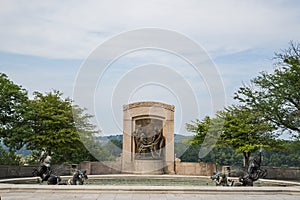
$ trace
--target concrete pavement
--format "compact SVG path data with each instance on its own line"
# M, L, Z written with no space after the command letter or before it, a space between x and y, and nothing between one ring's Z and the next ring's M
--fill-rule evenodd
M2 190L1 194L2 200L58 200L62 199L67 200L76 200L80 199L91 200L186 200L204 200L208 199L219 200L249 200L253 199L258 200L260 199L265 200L295 200L300 198L300 193L259 193L255 194L251 193L228 193L224 194L218 193L215 194L211 193L185 194L179 193L137 193L133 192L119 193L116 190L115 193L107 193L103 192L95 193L68 192L42 191L31 192L21 191L9 191L3 192Z
M0 180L0 200L57 200L61 199L68 200L76 200L80 199L93 200L152 200L195 200L208 199L212 198L214 200L248 200L252 199L275 200L287 200L300 199L300 183L281 181L276 181L276 183L281 183L287 187L279 186L251 187L225 187L203 186L190 186L186 185L180 186L155 186L129 185L49 185L27 184L7 184L8 180ZM91 177L92 178L115 178L115 176L106 176L100 175ZM122 177L130 178L137 178L134 176L122 175ZM22 178L22 181L26 180L31 181L35 178ZM176 178L186 178L183 176L176 176ZM149 178L156 178L151 176L146 176ZM272 180L266 180L264 181L272 182ZM196 177L187 177L190 178L198 178ZM9 179L12 180L19 180L17 179ZM172 176L166 176L167 178Z
M6 184L0 184L0 195L3 200L43 200L41 199L50 200L56 200L60 199L71 200L85 199L96 200L155 200L181 200L186 199L191 200L198 199L207 199L212 198L216 200L222 199L223 200L259 199L268 200L300 199L300 186L280 187L217 187L207 186L209 187L197 186L193 187L189 186L103 186L85 185L81 186L77 185L46 185Z

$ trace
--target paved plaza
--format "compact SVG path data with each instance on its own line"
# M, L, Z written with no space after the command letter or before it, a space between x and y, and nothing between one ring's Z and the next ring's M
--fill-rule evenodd
M14 181L21 179L2 179L0 182L0 194L1 200L61 200L77 200L81 199L88 200L156 200L199 200L203 199L224 200L242 200L246 199L281 200L287 199L292 200L300 199L300 183L283 181L275 181L278 183L285 184L286 186L241 187L191 186L186 185L178 186L156 186L134 185L55 185L33 184L8 184L7 180ZM109 175L100 175L98 176L91 176L91 178L98 178L102 177L111 178L116 178L115 176ZM22 178L23 181L33 180L35 178L30 177L28 178ZM121 177L131 177L135 175L123 175ZM265 181L272 182L272 180L263 180ZM171 174L165 177L172 177ZM143 176L146 177L153 177L151 176Z
M1 192L2 200L58 200L62 199L69 200L76 200L80 199L89 200L205 200L209 199L220 200L248 200L252 199L259 200L257 199L268 200L298 200L300 197L300 193L283 193L279 194L275 193L264 193L256 194L238 193L224 194L218 193L214 194L212 193L208 194L204 193L194 194L166 193L159 194L127 192L125 193L107 193L80 193L74 192L70 193L68 192L62 193L60 192L58 193L54 191L52 192L43 192L39 191L33 192L22 192L14 191L12 192Z
M57 200L61 199L68 200L76 200L80 199L89 200L197 200L205 199L222 200L245 200L252 199L259 200L257 199L270 200L296 200L300 199L300 186L278 187L209 187L163 186L83 186L75 185L71 186L61 185L30 185L0 184L0 192L1 200Z

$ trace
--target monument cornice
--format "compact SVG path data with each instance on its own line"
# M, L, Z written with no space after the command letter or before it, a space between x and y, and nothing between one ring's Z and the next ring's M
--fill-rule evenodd
M161 107L167 110L173 111L174 112L175 107L176 106L167 104L160 102L147 101L143 102L137 102L124 105L123 106L123 111L124 111L135 108L140 107Z

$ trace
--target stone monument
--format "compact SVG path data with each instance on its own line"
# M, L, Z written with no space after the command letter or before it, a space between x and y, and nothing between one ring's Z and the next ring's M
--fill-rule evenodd
M122 172L125 173L150 174L174 174L174 129L174 106L158 102L137 102L129 104L123 106L123 141L122 164Z

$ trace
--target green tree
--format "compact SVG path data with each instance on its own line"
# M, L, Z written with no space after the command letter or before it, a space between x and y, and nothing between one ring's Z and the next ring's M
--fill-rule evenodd
M191 144L190 146L191 141L190 143L191 138L182 140L176 142L175 140L174 143L174 150L176 158L178 158L182 159L183 154L187 153L187 151L190 152L193 150L190 148ZM197 153L194 159L193 156L195 156L190 153L188 153L188 158L185 160L189 160L189 162L197 162L198 156L198 154Z
M275 69L273 73L261 72L259 76L251 80L251 83L240 88L235 94L235 98L249 107L262 113L265 118L275 124L279 128L286 130L291 130L300 137L300 64L300 44L298 44L291 42L290 47L286 50L284 50L280 53L275 53L275 58L277 61L275 64Z
M29 128L28 124L26 120L26 116L28 109L28 100L27 91L20 86L15 84L4 74L0 72L0 140L2 139L5 145L9 147L12 152L23 147L25 143L24 142L23 137L25 137L28 132Z
M78 162L84 160L96 160L93 155L97 155L97 159L105 160L108 153L103 149L99 143L95 142L93 136L98 132L95 128L89 121L92 116L86 113L86 110L81 108L73 103L69 98L63 99L62 94L58 91L51 92L44 95L38 92L34 92L34 99L29 101L26 90L10 81L5 74L0 73L0 139L9 149L10 155L25 146L29 150L33 150L33 155L38 155L38 151L45 146L52 155L53 163L66 162ZM89 152L84 145L85 145L94 152Z
M72 123L73 123L79 136L81 141L85 148L77 153L81 153L81 162L82 160L91 161L97 161L95 160L102 161L107 160L110 155L109 156L109 151L103 147L103 146L100 142L95 139L95 135L99 133L99 132L100 131L96 130L96 126L90 123L90 119L92 118L92 115L86 113L86 109L82 109L77 105L73 105L72 109L73 115Z
M202 145L207 140L214 141L208 144L215 148L223 148L234 149L238 153L242 153L244 160L244 165L247 170L251 154L260 148L269 148L274 147L274 144L278 145L278 143L275 139L277 135L272 132L273 128L272 124L269 123L258 113L243 107L232 106L225 109L225 110L218 112L216 117L214 118L205 117L202 121L197 121L187 125L187 129L196 133L196 134L191 144L198 145ZM224 163L223 159L224 155L222 155L223 150L214 152L215 155L219 155L219 157L215 156L215 161L219 163Z
M249 109L244 107L231 106L233 107L228 107L225 111L219 112L219 117L224 118L224 125L222 133L219 139L219 145L225 145L229 147L234 148L238 152L242 152L244 159L244 163L245 169L248 169L251 154L258 150L262 148L269 149L278 147L280 141L276 140L277 135L273 132L274 128L272 124L265 120L261 113Z
M200 146L198 145L190 145L179 158L180 158L182 162L196 162L203 161L199 159L198 155L200 150Z
M282 146L283 148L272 151L266 151L264 155L264 165L274 166L281 167L295 167L300 166L300 142L299 140L291 141L286 140L281 142L284 144Z
M109 155L112 155L113 157L117 157L121 155L120 154L122 153L122 141L118 140L111 140L102 147L108 150L107 151L111 154Z
M191 142L192 145L199 145L200 147L198 155L198 159L202 159L208 155L212 150L218 146L218 142L221 132L222 134L224 123L224 119L220 117L211 118L207 116L202 121L198 120L189 124L189 122L186 126L188 131L196 133L194 137Z
M201 121L198 119L195 121L190 122L192 123L188 123L187 122L186 127L188 131L196 133L196 134L191 142L192 145L201 145L203 142L208 132L209 128L211 124L211 118L207 116Z
M92 141L88 144L91 144L93 140L93 134L97 132L92 124L88 121L91 116L85 113L85 110L73 105L71 99L62 99L62 94L58 91L54 91L44 95L38 92L34 93L35 97L30 102L30 109L29 120L32 131L24 140L26 141L27 149L34 150L39 150L45 147L52 156L54 163L67 162L71 162L76 161L80 158L86 160L94 160L93 156L88 152L82 142L83 141ZM80 132L82 137L80 137L79 132ZM74 118L76 118L76 123L74 119Z
M16 153L12 151L8 151L8 153L0 144L0 165L18 165L22 164L21 160L21 156L16 155Z

